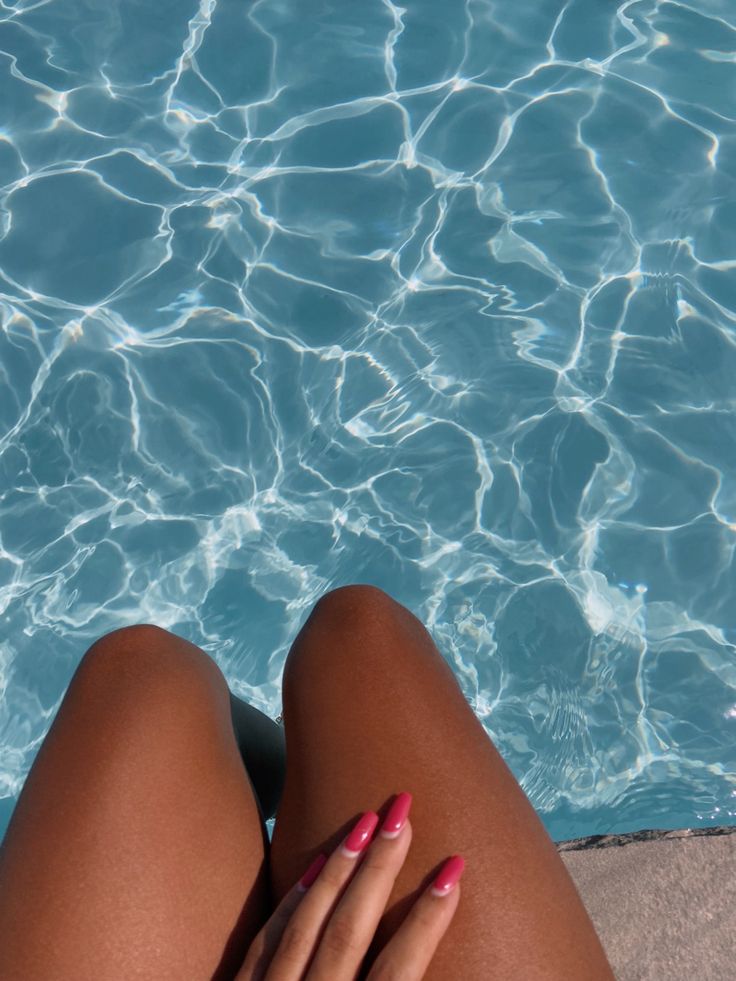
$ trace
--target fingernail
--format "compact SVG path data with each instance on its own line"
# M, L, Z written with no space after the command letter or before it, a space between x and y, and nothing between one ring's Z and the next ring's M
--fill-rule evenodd
M327 856L321 852L314 860L302 877L299 881L298 886L299 890L304 892L313 884L327 860Z
M398 837L406 822L412 802L412 795L407 792L402 792L397 797L391 807L379 832L382 837L392 839Z
M450 893L459 880L463 872L465 865L464 859L458 855L452 857L446 861L432 885L431 891L432 895L439 897L444 897Z
M364 813L344 842L341 848L341 852L345 857L352 858L356 857L364 848L368 844L379 819L378 815L374 812L368 812Z

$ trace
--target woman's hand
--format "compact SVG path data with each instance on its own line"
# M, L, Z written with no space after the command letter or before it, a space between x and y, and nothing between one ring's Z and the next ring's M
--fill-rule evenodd
M371 840L378 822L378 815L368 811L329 859L321 854L300 881L288 892L254 940L234 981L355 981L410 846L413 831L407 817L412 798L407 792L396 798L379 833ZM459 855L447 860L434 882L418 899L399 928L372 965L367 981L384 977L401 977L402 981L421 980L457 908L461 892L457 883L465 863Z

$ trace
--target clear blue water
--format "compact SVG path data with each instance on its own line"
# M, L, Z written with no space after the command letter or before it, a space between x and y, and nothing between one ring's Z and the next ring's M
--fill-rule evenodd
M210 0L6 2L0 8L0 810L7 817L83 651L101 634L130 622L156 622L202 645L223 669L234 691L274 717L280 713L280 675L289 646L315 601L328 589L351 581L379 584L424 619L475 709L554 837L736 822L736 8L731 0L614 3L604 0L489 0L341 3L324 0Z

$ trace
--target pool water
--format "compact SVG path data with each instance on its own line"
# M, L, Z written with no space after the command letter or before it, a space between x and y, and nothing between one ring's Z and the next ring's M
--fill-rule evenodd
M480 0L343 3L325 0L159 0L57 0L52 4L8 0L0 11L0 683L0 819L5 822L77 664L93 639L128 622L155 622L201 645L222 667L234 692L274 717L280 713L280 676L289 646L319 595L340 584L365 581L382 587L424 620L473 706L555 839L607 832L736 823L736 8L730 0L610 2L603 0Z

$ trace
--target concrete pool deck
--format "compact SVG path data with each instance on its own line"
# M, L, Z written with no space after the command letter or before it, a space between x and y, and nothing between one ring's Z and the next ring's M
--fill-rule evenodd
M595 925L618 981L728 981L736 976L736 826L705 829L673 831L645 831L624 835L597 836L556 844Z

